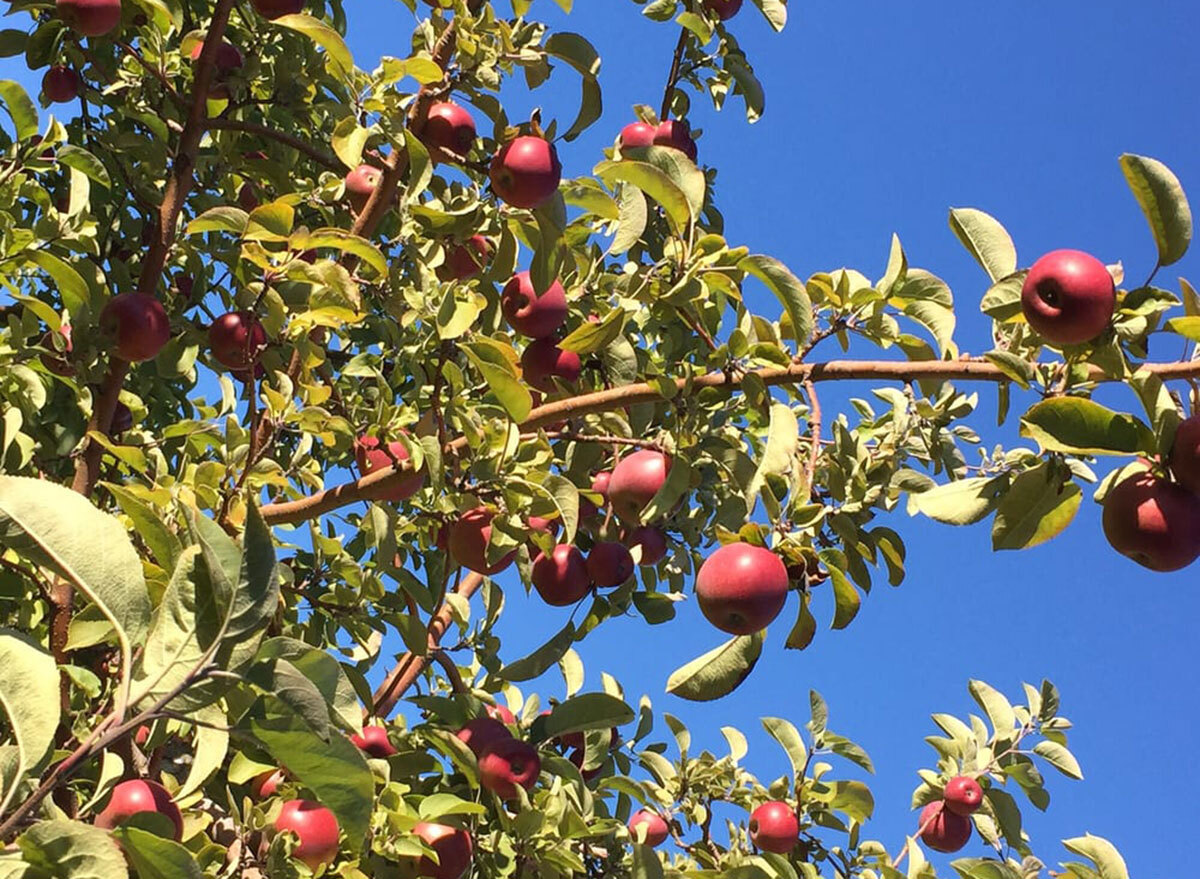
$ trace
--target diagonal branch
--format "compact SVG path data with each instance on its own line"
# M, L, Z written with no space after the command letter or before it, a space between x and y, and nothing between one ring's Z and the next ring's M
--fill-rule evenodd
M209 130L218 130L237 131L276 141L292 148L300 152L333 171L341 172L345 171L345 166L334 154L285 131L246 121L222 118L211 120L208 124Z

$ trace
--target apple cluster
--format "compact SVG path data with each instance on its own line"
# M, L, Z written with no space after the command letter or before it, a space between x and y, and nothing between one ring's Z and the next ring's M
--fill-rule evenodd
M921 811L919 817L919 834L922 841L931 849L945 853L957 852L965 846L972 834L972 821L970 817L981 805L983 798L982 788L976 780L969 776L957 776L947 781L942 799L928 803Z

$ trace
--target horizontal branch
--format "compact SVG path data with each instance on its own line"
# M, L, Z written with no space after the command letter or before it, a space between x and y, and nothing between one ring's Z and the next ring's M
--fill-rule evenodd
M306 155L329 169L340 173L346 171L346 166L332 153L287 132L255 123L239 120L218 118L211 120L208 124L209 129L241 132L276 141L292 148Z

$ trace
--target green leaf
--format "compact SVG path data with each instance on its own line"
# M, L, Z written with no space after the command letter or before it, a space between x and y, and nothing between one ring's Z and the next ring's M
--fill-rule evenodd
M29 262L41 268L50 275L68 313L74 316L91 300L90 290L85 280L73 266L63 259L45 250L36 250L25 253Z
M768 476L785 474L792 469L799 447L799 426L796 414L789 406L777 402L771 404L767 439L763 452L759 459L758 465L746 491L748 512L752 513L760 491Z
M549 474L542 481L540 487L551 499L559 511L563 526L563 543L573 543L577 532L579 517L579 491L577 486L567 478L556 474Z
M192 220L186 227L185 234L190 236L207 232L229 232L240 236L246 229L249 217L247 213L239 208L228 206L222 206L209 209Z
M1044 740L1035 745L1033 749L1034 753L1040 756L1060 772L1071 778L1082 780L1083 776L1081 768L1077 760L1066 747L1054 741Z
M985 212L970 208L951 209L949 217L950 227L962 244L988 274L994 284L1017 270L1017 252L1009 234L997 220Z
M1007 699L995 689L983 681L971 680L969 684L969 691L975 700L985 712L991 722L996 733L1002 737L1011 732L1016 725L1016 716Z
M133 826L122 826L113 831L114 837L120 841L122 849L137 873L138 879L203 879L203 872L189 850L179 843Z
M194 792L200 790L207 780L223 765L229 749L230 734L224 727L226 720L224 712L216 706L208 706L197 711L195 717L202 724L196 726L193 742L193 756L187 778L176 795L176 799L182 800Z
M329 721L329 708L322 695L311 681L286 659L274 659L254 665L244 675L246 681L280 701L298 716L321 740L329 741L332 731Z
M465 343L460 346L483 377L489 388L515 422L520 423L527 419L532 408L532 397L529 391L517 378L512 359L508 357L504 349L511 351L510 347L488 339L481 338L469 343Z
M343 118L335 126L331 136L331 145L338 158L349 168L355 168L361 163L363 150L371 135L371 131L359 125L355 117L351 115Z
M607 730L631 722L635 716L634 710L620 698L604 693L588 693L575 696L555 706L545 722L546 737L555 738L572 732L592 730Z
M246 228L242 239L249 241L270 241L274 242L286 240L291 233L295 216L295 209L285 201L279 200L258 206L249 214Z
M331 654L296 639L285 637L276 637L268 640L260 647L258 655L262 660L286 659L314 685L326 703L347 729L357 730L361 723L362 713L356 693L342 665Z
M761 722L765 730L779 743L786 753L792 766L794 777L799 784L808 759L808 751L800 732L791 722L781 718L769 717L763 717Z
M1185 337L1194 342L1200 342L1200 316L1187 316L1169 319L1165 325L1166 329L1170 331Z
M544 46L548 53L565 61L582 75L580 108L576 118L562 137L567 141L573 140L600 117L603 111L602 92L597 77L601 62L599 54L585 38L574 33L559 30L546 39Z
M1100 879L1129 879L1129 873L1124 860L1114 845L1104 838L1088 834L1084 836L1066 840L1062 843L1069 851L1089 859L1095 866Z
M6 776L4 788L0 788L0 814L4 814L16 790L16 782L45 758L53 746L61 712L59 673L53 656L28 635L0 627L0 702L7 717L9 731L16 744L18 759L11 781Z
M36 823L18 839L17 843L26 861L40 871L38 879L126 879L128 872L122 852L107 831L87 824L64 819L56 819Z
M627 252L641 237L648 221L648 210L646 198L642 191L631 183L620 186L617 196L619 215L616 232L607 252L609 255Z
M311 249L329 248L353 255L364 261L382 276L386 276L388 272L387 262L380 249L366 239L344 230L333 228L321 228L309 233L298 232L289 238L289 248L294 251L301 252Z
M1187 198L1179 181L1166 165L1154 159L1125 153L1120 160L1122 170L1149 223L1158 251L1158 265L1167 267L1181 259L1188 249L1192 233L1192 218Z
M517 682L530 680L538 676L562 659L575 639L576 631L573 623L569 622L564 628L554 635L551 639L528 656L506 665L498 671L496 676L504 680Z
M666 691L690 701L711 701L727 695L739 686L753 669L761 654L763 639L763 631L747 636L738 636L681 667L671 674L666 686Z
M1016 476L998 504L992 532L993 550L1009 550L1035 547L1053 538L1063 531L1074 518L1081 504L1082 492L1078 484L1062 478L1061 472L1046 462Z
M669 515L690 489L693 470L689 462L678 456L673 458L664 484L641 511L640 520L644 523L652 523Z
M843 812L856 822L862 823L868 820L873 813L875 803L870 790L867 785L860 781L839 781L834 783L834 795L829 804L832 809Z
M854 585L847 577L844 570L845 556L838 550L822 550L819 555L829 574L835 600L835 613L832 627L836 630L844 629L856 617L861 605L861 599Z
M606 347L621 335L628 315L622 308L612 309L598 324L586 321L564 338L558 345L561 349L572 351L582 355L591 354Z
M618 161L604 161L595 167L594 174L612 189L619 183L625 183L637 188L662 206L676 233L686 228L692 217L691 207L687 196L677 183L664 171L648 161L638 161L631 158L624 158Z
M1088 399L1073 397L1061 397L1040 402L1027 411L1021 420L1020 435L1036 440L1044 451L1091 455L1153 455L1158 445L1153 433L1140 419L1128 414L1115 412Z
M1028 389L1035 376L1035 370L1034 365L1025 359L1009 351L999 350L985 352L984 357L1020 386L1024 389Z
M753 0L776 33L782 31L787 23L787 15L786 0Z
M811 301L804 284L781 262L771 257L762 255L749 255L737 263L740 270L759 279L779 299L788 315L797 342L802 348L811 337L814 329Z
M354 71L354 64L352 54L341 36L333 29L314 17L304 14L288 14L271 20L273 24L291 29L305 35L325 49L327 61L333 65L336 75L346 78Z
M13 122L17 140L26 140L38 133L38 116L36 106L20 84L12 80L0 80L0 98Z
M422 820L429 821L451 815L487 815L487 808L481 804L465 800L448 793L435 793L423 798L419 806L419 814Z

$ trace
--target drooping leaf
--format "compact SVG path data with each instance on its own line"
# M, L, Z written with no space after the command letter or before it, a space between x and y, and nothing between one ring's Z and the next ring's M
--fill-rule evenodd
M994 218L985 212L971 208L951 209L949 220L951 228L960 241L987 273L994 284L1017 270L1017 253L1011 238L1002 225Z
M1030 548L1041 544L1060 534L1075 517L1082 500L1082 491L1078 485L1070 480L1064 481L1059 473L1046 462L1037 467L1018 475L1005 492L997 508L992 534L993 549L997 550Z
M1154 159L1125 153L1120 160L1122 170L1148 221L1157 246L1159 266L1168 266L1180 260L1188 249L1192 233L1192 217L1187 199L1179 180L1166 165Z
M1077 397L1060 397L1040 402L1027 411L1021 420L1020 435L1036 440L1045 451L1093 455L1153 455L1158 447L1152 431L1139 419L1131 415L1115 412L1091 400Z
M17 749L17 759L12 771L3 773L0 791L0 814L4 814L22 776L41 762L53 746L61 714L61 699L59 693L59 673L53 656L28 635L0 627L0 702Z
M750 673L761 655L763 636L762 631L746 636L738 636L686 664L671 674L666 687L667 691L690 701L711 701L722 697L733 691Z
M812 336L814 325L811 300L804 284L782 263L774 258L762 255L750 255L740 261L737 268L759 279L780 301L788 315L797 343L803 347Z

